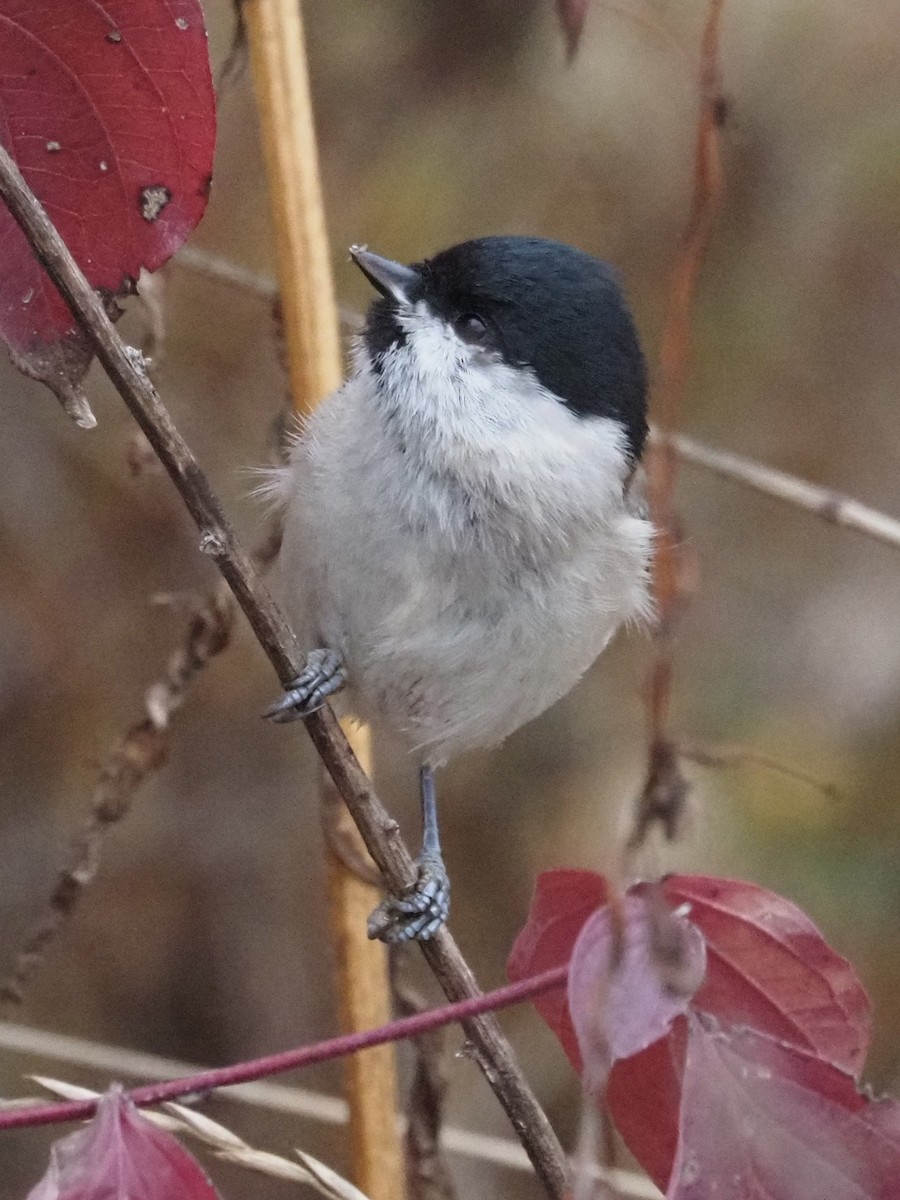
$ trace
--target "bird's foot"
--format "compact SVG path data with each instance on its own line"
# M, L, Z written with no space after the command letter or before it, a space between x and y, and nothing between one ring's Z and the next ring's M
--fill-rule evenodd
M413 940L428 941L447 920L450 904L450 886L447 871L441 858L424 854L417 860L418 878L400 897L387 897L374 911L368 921L367 930L369 938L393 944Z
M288 685L283 696L266 710L263 716L281 724L305 718L325 704L328 697L342 689L348 679L340 653L329 649L317 649L308 653L303 672Z

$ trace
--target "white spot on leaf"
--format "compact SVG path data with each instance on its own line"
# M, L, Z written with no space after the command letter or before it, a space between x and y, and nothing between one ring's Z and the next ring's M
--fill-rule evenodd
M172 193L168 188L160 184L145 187L140 194L140 212L145 221L152 223L157 220L162 211L172 201Z

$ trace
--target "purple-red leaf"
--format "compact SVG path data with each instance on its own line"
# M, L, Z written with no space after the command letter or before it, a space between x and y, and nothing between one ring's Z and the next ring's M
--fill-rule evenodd
M27 1200L195 1200L217 1200L217 1193L198 1164L171 1135L158 1129L143 1117L118 1088L113 1088L101 1099L95 1116L87 1127L54 1143L48 1172L29 1194Z
M672 1200L818 1200L898 1200L900 1196L900 1142L896 1101L869 1102L857 1093L852 1077L813 1056L747 1030L727 1032L707 1027L701 1017L690 1020L682 1097L678 1149L667 1197Z
M0 141L14 159L92 285L110 297L130 291L142 267L154 271L176 251L202 216L207 202L215 134L214 100L203 17L197 0L0 0ZM21 367L63 393L76 387L91 358L70 314L9 213L0 204L0 332Z
M506 964L507 975L511 983L568 963L580 931L590 915L608 902L609 892L605 879L596 873L584 870L557 870L541 873L537 880L527 922L514 942ZM577 1036L570 1016L567 996L560 988L534 999L535 1007L559 1039L574 1068L580 1075L582 1066Z
M672 876L662 884L662 896L674 907L689 905L691 923L701 931L707 946L707 975L690 1004L691 1011L710 1013L721 1025L746 1026L818 1057L825 1063L856 1076L863 1064L871 1036L871 1017L868 999L851 965L829 948L811 921L791 903L750 883L699 876ZM605 1094L608 1109L630 1150L659 1185L664 1188L671 1172L678 1136L679 1109L686 1040L684 1022L677 1018L670 1034L642 1052L614 1062ZM548 872L539 878L528 922L515 943L507 967L512 980L570 961L576 939L592 911L608 902L607 886L602 877L581 871ZM583 1065L568 1005L559 994L542 998L536 1005L580 1073ZM628 894L660 897L660 885L637 885Z
M583 925L572 952L568 984L568 1004L583 1064L583 1081L590 1092L602 1093L612 1063L638 1053L668 1033L675 1018L684 1013L705 972L705 948L701 933L683 916L658 905L649 894L627 895L619 906L607 905L593 913Z
M689 904L691 919L706 937L709 963L706 979L693 1006L715 1016L720 1022L749 1026L803 1049L814 1051L820 1058L856 1076L864 1064L871 1039L871 1004L852 966L828 946L812 921L790 901L748 882L708 877L675 875L664 881L665 894L673 905Z

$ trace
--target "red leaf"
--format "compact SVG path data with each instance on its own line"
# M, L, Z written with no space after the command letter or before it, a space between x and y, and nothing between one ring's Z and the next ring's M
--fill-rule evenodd
M722 1024L750 1026L772 1037L816 1054L828 1063L854 1074L860 1070L871 1038L870 1004L851 966L829 948L809 918L785 899L749 883L698 876L671 876L664 884L664 895L673 905L690 904L690 918L707 942L707 974L690 1007L710 1013ZM677 1141L678 1105L684 1061L684 1036L677 1023L667 1040L613 1066L606 1094L606 1104L628 1147L661 1187L669 1178ZM606 881L588 872L559 871L540 876L528 922L516 942L508 964L509 978L518 979L567 961L591 906L607 902ZM559 992L538 1002L538 1010L559 1038L575 1068L581 1072L581 1059L567 1004ZM642 893L649 886L640 884L628 894Z
M689 903L691 919L703 933L707 944L707 974L692 1002L692 1009L712 1014L721 1024L750 1027L803 1050L808 1050L840 1069L856 1075L862 1067L871 1037L871 1013L868 999L851 965L829 948L812 922L792 903L751 883L700 876L673 876L665 881L664 892L673 904ZM670 1176L677 1137L679 1091L684 1062L684 1045L674 1042L666 1052L644 1053L613 1067L606 1098L609 1111L631 1152L662 1188ZM659 1095L670 1098L665 1107L657 1101Z
M687 1038L685 1019L677 1019L671 1033L637 1055L616 1063L611 1072L605 1096L606 1107L625 1143L657 1186L664 1190L672 1170L678 1142L679 1112Z
M95 1117L87 1127L54 1143L48 1172L29 1194L27 1200L131 1200L216 1200L217 1193L197 1163L172 1136L158 1129L145 1119L119 1088L113 1088L100 1100Z
M202 216L207 200L215 133L214 101L202 11L195 0L0 0L0 141L11 154L92 285L112 297L130 290L142 267L154 271L176 251ZM0 206L0 333L25 369L52 384L54 370L77 380L89 360L70 312L32 255L25 238L6 209Z
M605 879L593 872L582 870L557 870L541 873L537 880L527 922L515 941L506 964L507 977L513 982L568 963L578 936L589 915L608 902L609 893ZM534 1000L537 1010L556 1035L575 1070L581 1075L582 1065L577 1036L570 1017L567 999L561 988Z
M667 1034L675 1018L686 1011L691 998L704 977L705 949L701 933L684 917L659 906L651 895L626 895L620 907L607 905L593 913L583 926L572 952L568 983L568 1004L584 1066L582 1079L590 1092L601 1093L613 1062L638 1053Z
M749 1026L778 1039L814 1052L822 1059L856 1076L862 1069L871 1040L871 1012L869 1000L852 966L828 946L818 929L800 909L782 897L750 883L710 877L673 875L665 881L665 894L674 905L689 903L691 920L699 927L707 941L708 969L705 981L692 1005L715 1016L722 1023Z
M696 1017L690 1023L682 1100L678 1150L667 1198L677 1200L815 1200L898 1200L900 1196L900 1144L897 1102L869 1103L857 1093L853 1078L815 1057L747 1030L731 1033L708 1028Z

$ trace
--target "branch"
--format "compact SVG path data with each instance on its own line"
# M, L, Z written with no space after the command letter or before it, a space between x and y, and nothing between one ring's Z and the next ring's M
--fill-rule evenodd
M669 841L677 835L688 790L667 732L673 678L675 632L691 590L692 572L674 504L678 461L670 441L658 438L650 444L646 467L650 513L657 535L653 569L653 589L657 620L647 698L649 737L648 773L638 804L628 850L638 850L652 825L660 825ZM719 33L724 0L709 0L700 55L700 105L696 132L691 210L674 270L660 354L660 380L653 407L661 428L669 432L677 423L689 377L691 350L691 327L697 287L723 190L720 150L721 84L719 57Z
M69 850L69 861L60 869L45 913L37 922L17 954L10 974L0 985L0 1012L5 1005L22 1003L24 989L40 965L48 945L75 910L86 888L92 883L99 868L101 847L107 829L127 816L134 794L147 777L162 766L168 752L168 728L171 716L182 706L189 684L229 643L234 605L222 582L192 616L182 644L171 654L162 677L145 694L145 716L123 734L103 764L91 797L87 812Z
M900 549L900 521L830 488L816 485L777 469L766 466L732 453L711 448L687 436L654 429L650 438L654 444L667 445L683 461L708 469L723 477L746 485L764 494L805 510L832 524L856 531Z
M455 1022L469 1023L480 1015L513 1005L565 986L569 969L567 963L531 977L478 996L393 1021L372 1030L344 1035L291 1050L173 1080L143 1086L128 1092L128 1097L139 1107L154 1106L196 1093L203 1094L220 1088L267 1078L280 1073L337 1059L375 1046L419 1036ZM97 1100L85 1100L58 1104L29 1106L0 1113L0 1130L57 1124L90 1118L96 1110Z
M245 549L237 540L217 497L162 403L145 370L142 356L122 342L93 291L5 149L0 145L0 193L39 259L67 302L109 376L172 479L200 531L200 549L214 559L284 687L298 675L304 661L291 630L259 578ZM395 822L381 804L355 758L332 710L326 706L304 721L305 727L362 835L370 854L393 892L403 892L415 879L415 867ZM550 1195L561 1198L566 1194L566 1164L559 1142L523 1075L510 1046L491 1017L469 1017L464 1026L486 1078L502 1104ZM421 947L447 998L454 1001L479 995L477 982L448 931L444 930Z
M171 261L172 265L192 271L208 279L258 295L263 300L273 301L279 296L278 282L270 276L253 271L225 258L191 246L184 246Z
M202 1069L192 1064L0 1020L0 1046L15 1053L78 1066L111 1078L136 1077L161 1080L196 1074ZM331 1125L347 1124L347 1103L333 1096L298 1087L263 1081L216 1091L216 1099L240 1103ZM447 1152L470 1160L517 1172L532 1170L524 1149L511 1139L447 1125L442 1130L442 1146ZM609 1183L628 1196L659 1200L660 1192L644 1177L622 1169L607 1170L597 1164L590 1164L591 1176ZM0 1102L0 1109L35 1102L16 1099ZM62 1099L78 1099L82 1096L59 1092ZM47 1087L47 1079L42 1077L41 1084Z

